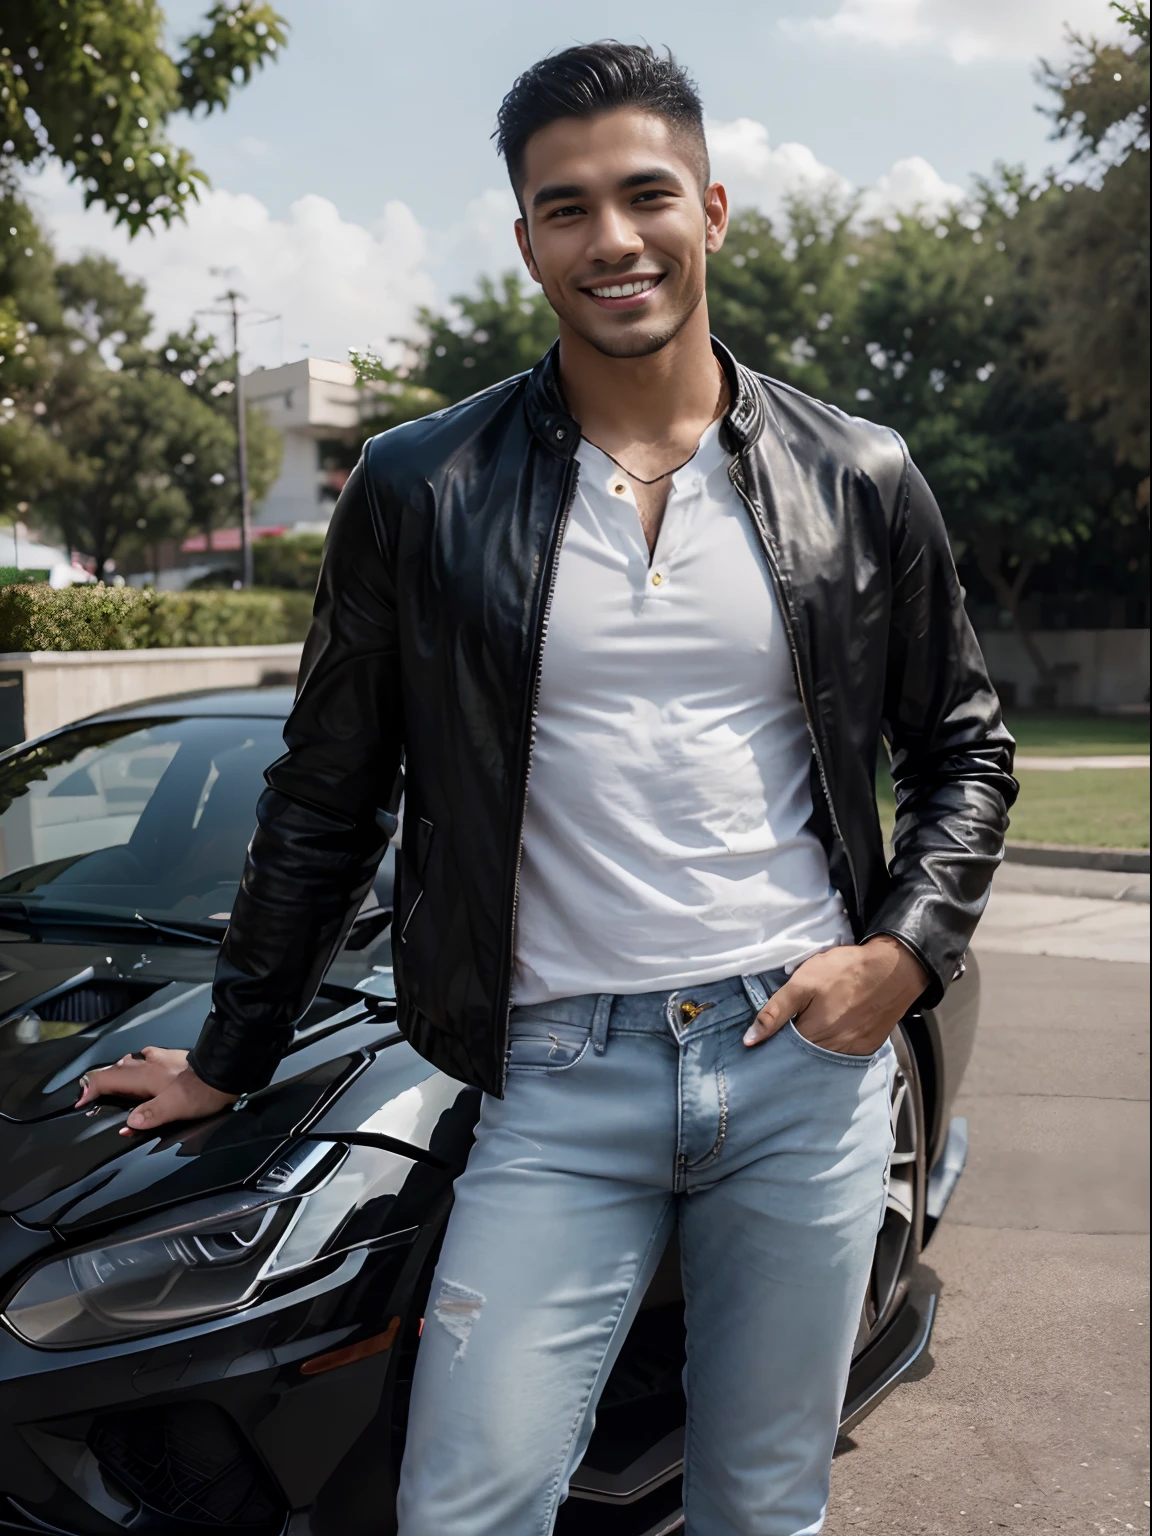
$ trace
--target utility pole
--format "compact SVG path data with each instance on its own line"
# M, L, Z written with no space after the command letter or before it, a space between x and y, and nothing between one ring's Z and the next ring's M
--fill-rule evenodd
M216 302L228 306L223 310L200 310L196 313L223 315L230 320L232 329L233 389L235 399L237 450L236 462L239 497L241 549L241 586L248 590L254 583L253 545L251 521L251 503L248 480L248 464L245 408L243 399L239 341L239 326L241 318L251 318L254 313L261 313L259 324L281 317L258 311L242 312L240 308L246 297L231 287L218 297ZM227 276L234 268L210 268L214 276Z
M246 418L242 389L239 342L239 305L244 296L229 288L217 301L228 305L232 329L234 375L234 394L236 406L237 466L240 503L241 562L241 581L244 589L252 588L254 580L250 501L248 481Z

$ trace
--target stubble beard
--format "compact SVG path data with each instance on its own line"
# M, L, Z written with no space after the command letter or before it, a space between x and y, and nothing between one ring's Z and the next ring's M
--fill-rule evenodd
M700 292L679 312L654 329L640 328L608 334L588 328L578 322L565 310L560 309L545 289L545 295L556 312L580 337L603 356L621 360L640 358L658 353L675 338L687 323L703 298L704 290L702 285Z

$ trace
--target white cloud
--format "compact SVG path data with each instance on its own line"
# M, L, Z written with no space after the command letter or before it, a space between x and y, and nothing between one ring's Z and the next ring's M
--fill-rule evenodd
M878 45L893 48L920 48L945 52L959 65L988 60L1033 60L1042 55L1057 59L1063 50L1065 24L1080 32L1112 37L1117 31L1116 17L1105 0L981 0L979 0L842 0L831 16L784 18L779 25L791 37Z
M767 127L753 119L740 118L730 122L709 121L706 130L713 175L726 186L732 208L755 207L771 217L779 218L788 199L797 195L847 197L853 190L851 183L817 159L811 150L798 142L771 147Z
M733 208L753 207L778 222L790 197L829 197L844 204L858 191L849 180L818 160L810 149L799 143L785 143L773 148L765 125L743 117L728 123L710 121L706 130L714 175L726 185ZM962 188L946 182L926 160L917 156L898 160L889 171L861 191L857 219L862 222L895 213L917 213L926 218L935 217L963 198Z
M27 187L34 206L64 259L89 249L111 256L130 274L145 280L158 333L184 326L197 309L218 308L217 295L229 284L245 294L250 306L281 317L262 325L249 324L242 337L245 362L268 366L309 353L343 359L351 346L385 348L393 337L410 332L416 307L444 302L446 282L467 289L479 270L499 269L518 259L510 230L511 218L499 192L485 193L469 205L459 226L430 235L405 203L391 200L371 226L345 220L331 201L314 193L300 197L279 220L255 196L210 189L189 210L187 222L130 240L101 209L84 210L80 194L52 164ZM206 315L202 323L224 335L225 321ZM509 252L500 239L501 218L507 223ZM227 269L226 279L210 269Z
M510 187L488 189L466 203L461 221L442 231L429 231L429 261L442 300L453 294L471 292L479 274L486 273L494 276L510 269L520 272L530 286L514 236L513 226L519 210Z
M920 156L913 156L896 161L891 169L862 191L856 218L863 224L892 213L917 214L925 219L934 219L964 198L963 189L944 180L930 163Z

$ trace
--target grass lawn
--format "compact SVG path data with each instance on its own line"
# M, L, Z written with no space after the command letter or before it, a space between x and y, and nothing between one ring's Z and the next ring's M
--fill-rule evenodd
M1010 714L1006 721L1016 740L1021 755L1058 756L1146 754L1149 750L1149 721L1147 717L1054 714Z
M1149 771L1144 769L1094 770L1078 769L1067 771L1020 770L1021 795L1011 813L1010 840L1054 843L1102 847L1149 848ZM877 773L877 794L881 823L886 836L890 836L895 809L891 783L884 763Z
M1147 849L1149 845L1149 772L1145 769L1096 770L1080 769L1068 771L1020 771L1021 794L1011 814L1010 838L1019 841Z

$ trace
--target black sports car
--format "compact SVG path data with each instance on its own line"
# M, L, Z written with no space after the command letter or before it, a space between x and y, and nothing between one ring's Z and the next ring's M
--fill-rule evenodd
M261 1536L367 1536L394 1530L394 1494L424 1305L456 1175L468 1154L480 1097L427 1065L397 1034L390 959L390 856L272 1084L214 1119L153 1137L120 1138L127 1104L74 1109L80 1073L147 1045L191 1046L206 1012L217 946L229 914L265 765L279 754L286 688L180 696L105 713L0 755L0 1529L92 1536L120 1531ZM851 1426L889 1390L928 1342L936 1298L910 1289L911 1271L963 1168L966 1131L948 1112L972 1045L980 987L973 962L938 1011L910 1016L897 1034L896 1153L843 1418ZM560 1515L559 1531L653 1536L680 1526L683 1324L677 1255L671 1245L609 1381L591 1444Z

